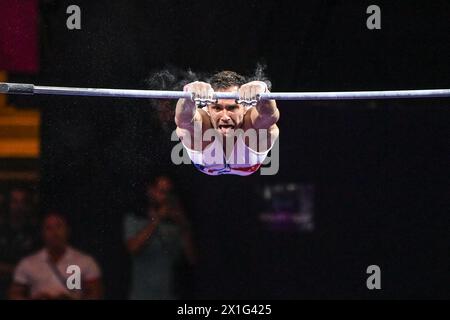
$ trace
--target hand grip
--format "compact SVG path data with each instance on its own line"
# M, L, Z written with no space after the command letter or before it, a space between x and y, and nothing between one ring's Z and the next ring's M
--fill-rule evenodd
M34 94L34 85L32 84L23 84L13 83L15 84L7 83L0 83L0 93L17 94Z

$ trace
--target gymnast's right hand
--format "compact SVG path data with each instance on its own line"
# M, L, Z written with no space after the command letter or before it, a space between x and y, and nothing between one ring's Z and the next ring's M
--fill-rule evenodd
M203 119L197 107L204 107L208 105L208 101L213 101L214 95L214 91L210 84L203 82L197 81L188 84L184 86L183 91L191 93L191 99L180 99L177 104L175 112L175 122L178 128L185 129L189 130L191 137L194 132L194 128L193 124L197 123L203 123ZM181 133L179 133L179 137L181 137Z
M207 105L208 103L215 102L214 95L214 91L210 84L205 82L195 81L184 86L184 90L185 92L189 92L192 94L192 98L191 102L195 105L201 106L202 107Z

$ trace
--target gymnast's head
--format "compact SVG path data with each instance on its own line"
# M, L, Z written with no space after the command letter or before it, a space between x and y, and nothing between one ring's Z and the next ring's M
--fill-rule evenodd
M225 136L232 134L234 130L239 128L242 126L246 109L243 105L239 104L233 99L218 99L216 103L212 103L208 105L208 111L211 118L211 122L213 126L217 131ZM247 81L245 77L233 71L222 71L215 74L209 79L209 83L215 92L237 92L241 86L245 84Z

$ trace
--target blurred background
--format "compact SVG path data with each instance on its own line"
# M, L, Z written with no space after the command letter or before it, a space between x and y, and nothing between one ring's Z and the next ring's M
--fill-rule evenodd
M39 219L54 210L64 215L70 228L70 243L94 259L101 271L104 299L187 299L422 298L449 298L449 99L386 100L372 101L280 102L280 163L278 175L241 177L230 176L210 177L197 172L193 166L171 164L170 153L176 142L169 141L174 125L169 109L155 108L149 100L78 97L0 95L0 223L5 231L0 234L1 297L6 298L18 262L41 245ZM0 0L0 81L33 83L41 85L146 89L154 71L169 68L209 74L226 69L251 75L258 63L264 63L274 91L330 91L450 88L450 3L446 1L352 1L330 0L304 1L296 5L286 1L217 1L139 0L128 1ZM382 269L382 290L368 291L366 267L377 264ZM366 29L366 8L373 3L381 7L381 30ZM81 30L68 30L66 9L74 3L81 8ZM160 225L152 225L151 216L163 217Z

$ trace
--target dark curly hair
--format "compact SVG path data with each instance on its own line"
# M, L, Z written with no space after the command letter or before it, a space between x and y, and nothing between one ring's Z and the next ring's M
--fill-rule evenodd
M212 88L215 90L222 89L226 89L235 86L239 87L246 83L253 81L261 81L266 83L270 91L272 86L270 80L266 77L265 72L266 67L264 64L258 63L254 71L253 75L248 76L244 76L233 71L227 71L229 70L219 72L210 77L207 82L211 84Z
M195 73L190 70L185 71L173 66L168 66L164 69L152 72L150 76L146 80L146 86L152 89L165 90L182 90L183 86L191 82L200 80L211 84L214 90L225 89L235 86L239 87L248 82L257 80L265 82L271 91L271 83L265 74L266 65L258 63L252 75L245 76L233 71L220 71L209 77L201 73Z
M222 71L213 75L209 80L210 85L211 85L214 90L225 89L235 86L239 87L247 82L246 78L243 76L233 71Z

